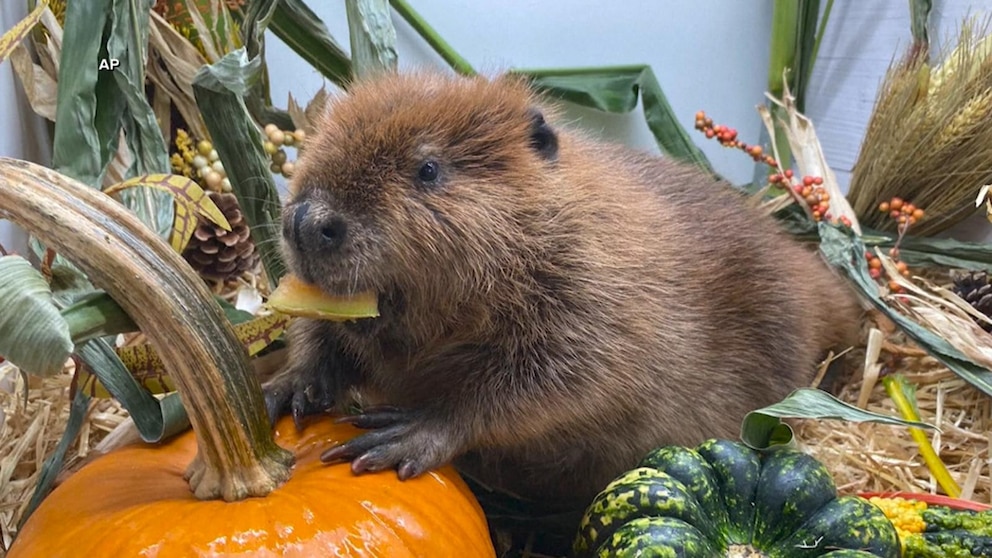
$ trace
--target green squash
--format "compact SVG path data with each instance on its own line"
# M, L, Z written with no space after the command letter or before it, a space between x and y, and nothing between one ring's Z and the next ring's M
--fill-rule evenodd
M806 454L783 446L760 452L730 441L710 440L693 449L667 445L652 452L634 469L618 477L597 496L584 515L573 549L577 557L599 557L746 558L867 557L899 558L901 549L894 527L881 510L863 499L852 496L839 497L830 474L820 462Z

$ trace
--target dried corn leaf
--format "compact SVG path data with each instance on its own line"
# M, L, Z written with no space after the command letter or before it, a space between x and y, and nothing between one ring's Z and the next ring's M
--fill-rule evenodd
M193 97L192 81L198 69L207 62L199 51L162 18L159 14L152 11L149 40L149 61L147 69L147 77L156 87L166 92L187 124L189 130L195 137L208 138L206 127Z
M830 210L835 218L846 217L850 220L852 229L858 234L862 234L861 226L855 213L840 188L834 173L827 163L821 146L812 123L807 117L799 112L795 104L795 100L786 85L784 96L780 100L768 95L771 102L782 109L787 120L780 124L787 138L801 176L817 176L823 179L823 187L830 196ZM771 138L775 136L775 127L768 106L760 105L758 110Z
M155 87L151 93L151 107L159 127L161 133L164 138L171 138L173 123L172 120L172 104L171 97L163 88Z
M886 297L923 327L938 335L974 362L992 371L992 336L977 325L964 307L972 308L968 304L945 289L940 292L931 292L929 285L921 281L922 286L900 274L892 260L883 254L878 254L886 271L890 278L911 294L891 294Z
M138 176L104 189L105 194L112 195L130 188L141 186L157 189L173 196L175 203L174 218L170 235L170 243L177 252L181 253L188 243L197 226L197 219L193 213L201 215L213 223L230 232L231 227L226 218L210 197L203 190L198 183L181 175L156 174Z
M287 111L291 118L296 129L301 129L308 135L313 134L325 110L327 101L330 97L325 86L322 86L306 105L307 106L302 108L290 92L287 105Z
M24 44L18 44L11 53L10 60L13 68L24 90L32 110L37 114L51 121L55 120L57 97L57 82L43 68L32 61L31 56Z
M39 21L43 12L47 7L47 0L41 0L32 12L6 32L0 38L0 63L2 63L25 38Z
M212 63L217 61L226 54L240 47L240 38L234 26L225 3L220 0L207 0L203 2L196 0L185 0L186 7L185 14L189 23L196 29L196 39L203 48L208 60Z
M309 124L304 108L297 103L291 92L288 94L287 111L296 129L306 130L306 128Z
M56 80L58 74L61 57L63 30L57 19L50 9L46 8L42 14L40 22L46 33L47 38L44 42L40 43L36 41L35 45L38 52L42 67Z

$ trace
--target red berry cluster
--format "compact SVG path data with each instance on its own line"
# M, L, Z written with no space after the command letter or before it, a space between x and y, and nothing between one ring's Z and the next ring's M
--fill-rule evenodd
M869 273L872 279L879 280L882 278L883 268L880 258L871 252L865 251L865 257L868 263ZM896 261L896 268L901 275L908 278L911 274L909 269L906 263L902 261ZM894 280L888 281L888 287L890 291L895 293L902 292L903 288ZM890 255L894 258L898 257L898 249L894 248L890 250Z
M925 217L925 211L911 203L905 201L898 197L893 197L891 200L880 203L878 208L880 212L886 213L899 224L901 231L916 223Z
M763 148L758 145L749 145L737 139L738 135L736 130L727 126L713 123L704 111L698 111L695 116L695 128L703 132L708 139L717 139L722 146L740 149L749 155L756 162L762 162L780 172L769 175L769 184L780 186L792 192L795 198L805 201L815 221L827 220L850 227L852 223L848 217L843 216L833 221L829 211L829 193L822 187L823 177L805 176L801 182L794 182L794 172L790 169L782 170L777 161L772 156L764 154Z
M721 145L725 147L736 148L741 150L748 154L756 162L762 162L774 168L778 168L778 165L774 158L765 154L763 148L759 145L749 145L738 140L738 134L736 130L727 126L719 124L714 124L712 119L708 117L704 111L698 111L695 116L695 129L703 132L707 139L717 139Z
M889 254L895 261L899 273L905 277L910 277L910 272L905 262L899 261L899 245L909 227L925 217L925 211L898 197L894 197L887 201L881 202L878 207L879 211L887 214L898 223L898 229L899 235L894 247L890 249ZM878 258L866 252L866 258L868 262L870 275L874 279L880 279L882 266ZM890 291L896 293L904 291L895 281L890 280L888 286Z
M781 183L785 185L790 185L794 193L805 201L810 208L814 221L829 220L833 219L829 210L830 194L822 187L823 181L822 177L816 176L804 176L800 182L792 183L793 173L790 169L782 173L772 174L769 178L769 182L773 184ZM842 216L837 220L847 226L851 226L850 218Z

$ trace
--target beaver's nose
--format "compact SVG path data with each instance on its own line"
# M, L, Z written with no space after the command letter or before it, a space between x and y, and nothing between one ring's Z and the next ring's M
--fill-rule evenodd
M347 234L347 223L339 214L311 212L311 202L301 202L293 210L291 215L284 223L283 235L301 252L320 252L337 251L344 244Z
M325 249L332 250L337 250L344 243L347 232L347 226L344 220L340 216L334 215L323 219L317 224L319 227L319 241Z

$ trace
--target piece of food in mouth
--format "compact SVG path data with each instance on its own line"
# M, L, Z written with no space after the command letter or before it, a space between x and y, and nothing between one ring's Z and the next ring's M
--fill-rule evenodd
M273 310L291 316L336 321L345 321L366 318L374 318L379 316L377 294L372 290L344 296L327 294L317 286L306 282L291 273L280 279L278 287L271 294L268 300L268 306Z

